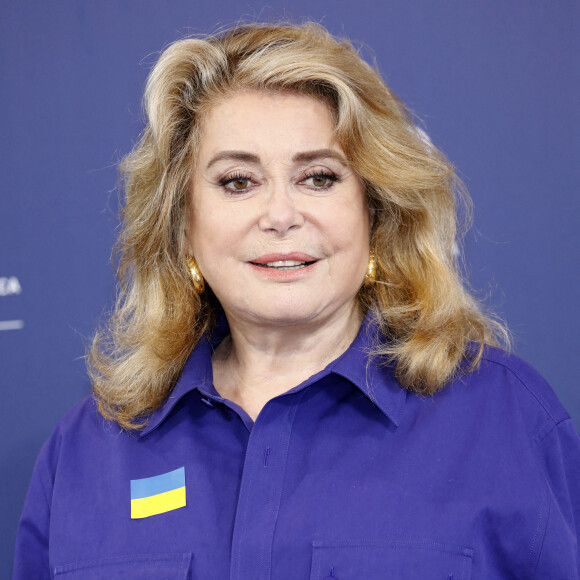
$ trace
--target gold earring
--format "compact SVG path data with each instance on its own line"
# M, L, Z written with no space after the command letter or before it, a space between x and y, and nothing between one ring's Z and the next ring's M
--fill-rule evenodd
M371 252L369 255L368 265L364 280L364 286L366 287L370 286L375 282L376 278L376 262L374 254Z
M194 288L197 294L202 294L205 288L205 285L203 277L195 260L192 256L186 254L186 259L193 283Z

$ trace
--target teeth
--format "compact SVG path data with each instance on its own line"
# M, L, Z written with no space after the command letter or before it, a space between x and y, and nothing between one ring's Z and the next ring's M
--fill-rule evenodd
M285 261L278 261L270 262L266 264L267 267L280 268L299 267L306 263L304 262L288 260L287 260Z
M272 268L282 270L299 269L311 265L315 260L311 262L304 261L288 260L282 260L278 261L274 261L266 263L253 263L256 265L265 268Z

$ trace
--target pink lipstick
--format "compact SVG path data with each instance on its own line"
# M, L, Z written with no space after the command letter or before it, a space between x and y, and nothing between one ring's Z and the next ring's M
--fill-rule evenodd
M314 267L319 260L309 254L298 252L290 253L274 253L261 256L251 260L247 263L261 275L271 280L283 282L288 282L304 278Z

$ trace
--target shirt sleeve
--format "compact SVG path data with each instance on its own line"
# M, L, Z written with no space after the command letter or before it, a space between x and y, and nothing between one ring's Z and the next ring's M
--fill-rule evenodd
M48 551L49 547L50 503L51 494L48 489L48 480L46 466L47 445L46 444L39 456L34 469L17 532L13 573L13 580L46 579L51 579Z
M549 512L541 550L535 575L536 579L563 578L570 580L580 579L580 555L578 549L578 533L580 529L580 439L571 420L567 419L558 424L539 442L545 471L549 494Z

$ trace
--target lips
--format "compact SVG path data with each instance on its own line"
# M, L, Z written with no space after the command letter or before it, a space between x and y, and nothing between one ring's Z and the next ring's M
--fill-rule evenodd
M250 261L251 264L259 267L280 270L294 270L303 268L309 266L318 261L318 259L308 254L302 253L293 253L289 254L272 254L261 256Z

